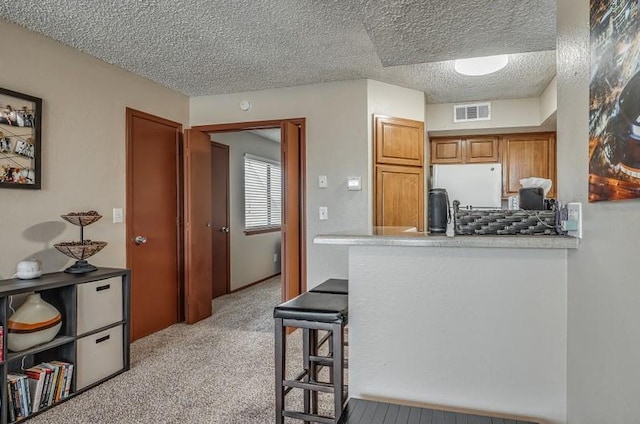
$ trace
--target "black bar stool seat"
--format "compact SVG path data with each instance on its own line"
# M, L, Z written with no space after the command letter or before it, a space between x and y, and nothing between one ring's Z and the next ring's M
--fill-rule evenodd
M327 280L313 288L309 290L309 292L318 293L324 293L337 294L341 295L348 296L348 289L349 283L347 279L337 279L333 278ZM331 342L329 338L330 334L326 334L325 336L321 338L318 342L318 347L320 347L326 343L328 339L329 341L329 350L331 354L333 348ZM347 345L348 343L345 338L344 344Z
M309 292L326 293L348 295L348 279L332 279L327 280L315 287L308 291L311 291Z
M348 298L344 296L337 296L332 293L307 292L293 299L279 305L274 308L274 318L301 320L329 323L346 322L348 315Z
M313 422L327 424L336 424L340 418L348 396L345 382L344 333L344 329L348 319L348 296L330 293L307 292L274 308L275 330L276 424L284 424L285 417L301 420L307 423ZM292 379L286 379L286 327L301 328L303 341L302 371ZM285 404L285 397L293 389L303 389L303 411L296 411L288 409ZM333 417L320 415L318 409L318 392L333 394ZM339 347L331 350L327 356L320 355L318 349L318 331L326 331L332 346ZM319 367L330 367L329 383L318 380Z

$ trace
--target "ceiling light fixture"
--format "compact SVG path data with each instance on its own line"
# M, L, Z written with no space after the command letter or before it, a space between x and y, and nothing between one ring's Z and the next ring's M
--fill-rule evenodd
M471 76L478 76L490 74L499 71L507 65L508 61L508 55L497 55L495 56L490 56L473 58L461 59L456 60L454 67L459 74Z

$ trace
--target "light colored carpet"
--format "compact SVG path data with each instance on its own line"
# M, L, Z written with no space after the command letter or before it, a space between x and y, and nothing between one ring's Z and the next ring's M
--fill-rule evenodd
M131 346L131 366L130 370L33 418L30 424L53 423L77 424L154 423L219 423L274 424L273 307L280 303L280 277L265 282L236 293L221 297L213 302L214 315L194 325L177 324L135 342ZM302 351L298 330L288 337L288 360L299 365ZM291 405L300 403L300 395L292 392L287 398L291 397ZM321 406L324 410L331 400L321 397Z

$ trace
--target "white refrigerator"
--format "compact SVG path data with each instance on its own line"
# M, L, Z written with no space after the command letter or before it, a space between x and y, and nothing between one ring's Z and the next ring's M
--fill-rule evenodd
M451 206L454 200L460 201L460 207L485 208L501 209L502 191L502 168L500 163L489 163L487 164L445 164L433 166L433 178L431 187L446 189Z

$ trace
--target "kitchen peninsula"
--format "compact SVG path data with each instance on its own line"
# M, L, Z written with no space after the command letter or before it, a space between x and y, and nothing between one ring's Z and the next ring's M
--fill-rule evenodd
M350 397L379 397L536 417L551 423L564 423L566 415L567 296L567 251L578 247L578 239L561 236L433 236L397 228L377 228L370 232L318 235L313 239L316 245L349 245Z

